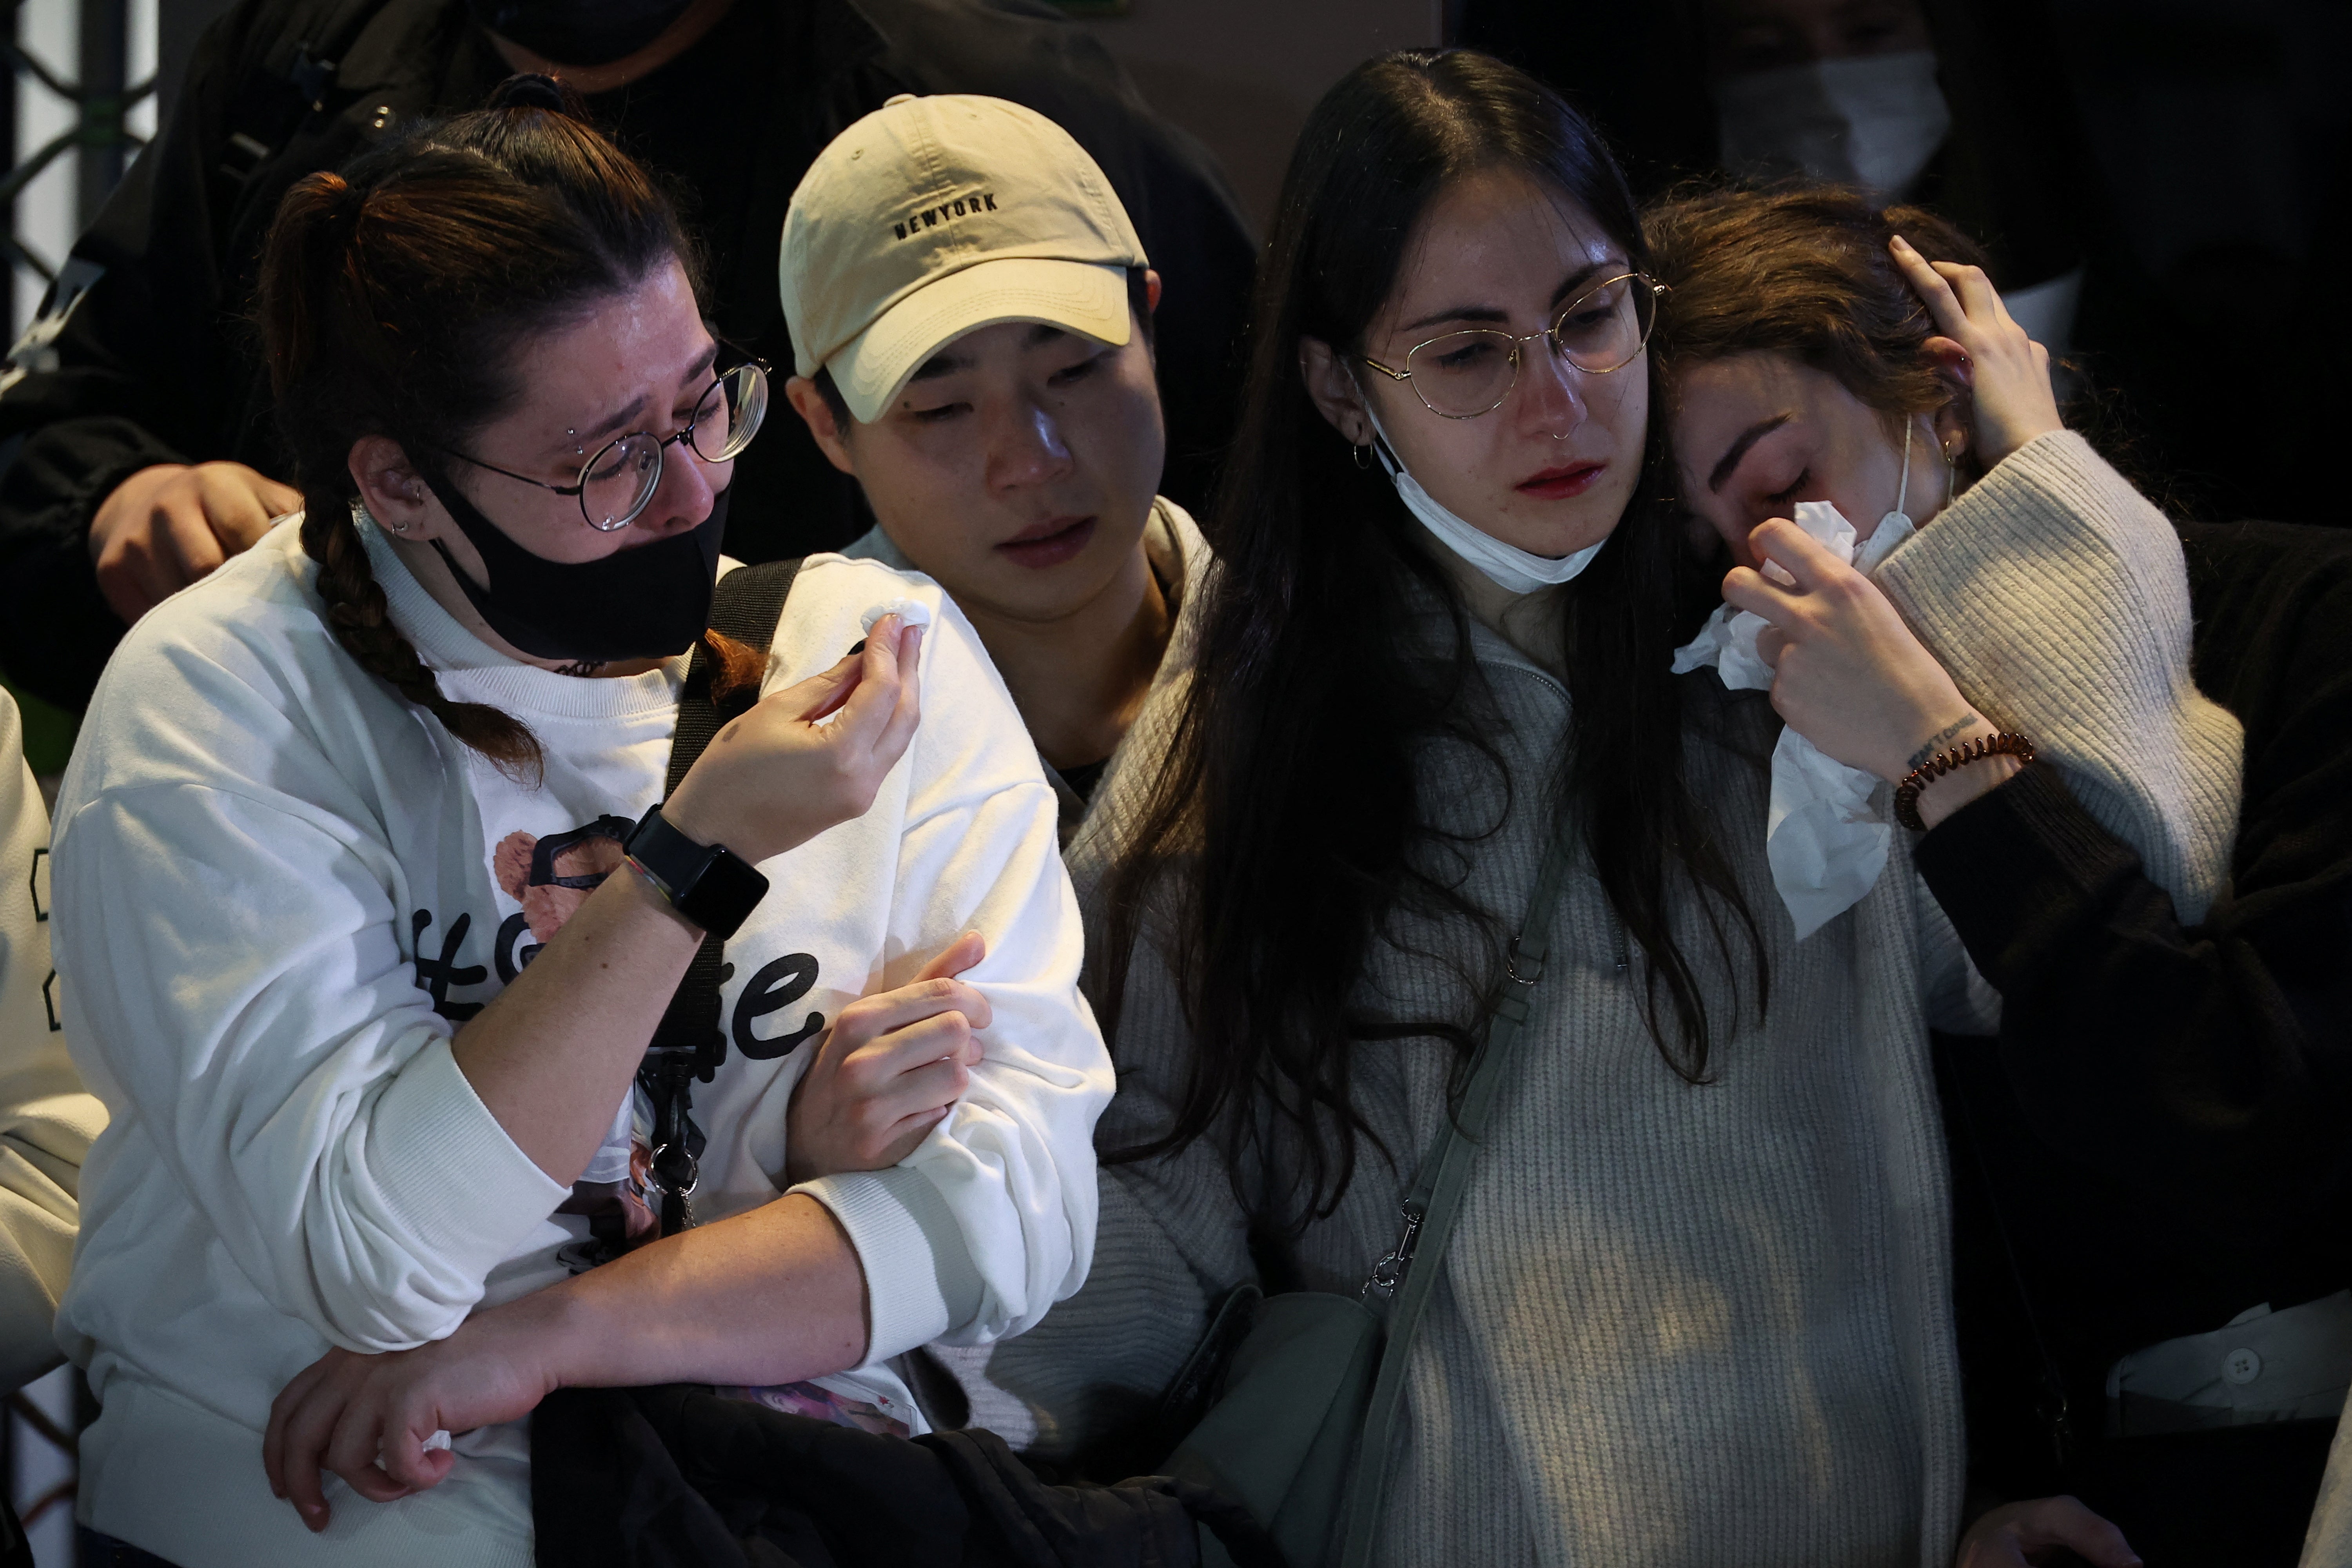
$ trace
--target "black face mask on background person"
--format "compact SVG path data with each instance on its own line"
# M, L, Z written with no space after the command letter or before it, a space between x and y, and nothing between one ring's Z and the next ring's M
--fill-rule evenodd
M554 64L585 67L612 63L645 47L688 9L692 0L467 0L467 13L477 24Z
M433 542L464 594L491 628L509 645L534 658L589 662L670 658L685 651L707 630L730 499L728 490L716 494L709 517L693 529L585 563L550 562L519 546L446 480L428 478L425 482L479 553L490 582L487 589L476 584L438 539Z

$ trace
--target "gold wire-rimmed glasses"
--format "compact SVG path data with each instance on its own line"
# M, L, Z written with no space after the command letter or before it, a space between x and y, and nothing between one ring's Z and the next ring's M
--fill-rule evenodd
M1622 368L1639 355L1654 324L1658 301L1669 288L1644 274L1630 271L1599 283L1572 300L1540 332L1521 336L1493 329L1473 329L1446 333L1413 346L1400 370L1361 355L1363 363L1396 381L1410 384L1425 406L1442 417L1474 418L1502 405L1516 384L1525 345L1548 338L1566 363L1589 374L1607 374Z

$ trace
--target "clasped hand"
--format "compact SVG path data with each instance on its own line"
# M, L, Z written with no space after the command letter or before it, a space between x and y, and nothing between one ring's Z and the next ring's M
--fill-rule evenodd
M326 1529L331 1514L322 1492L322 1472L332 1472L369 1500L388 1501L438 1485L454 1463L449 1451L422 1446L435 1430L459 1432L524 1416L560 1384L547 1351L562 1329L563 1292L553 1289L473 1315L449 1338L409 1351L371 1355L333 1349L289 1383L272 1405L263 1456L273 1493L289 1501L311 1531ZM974 1032L988 1026L992 1014L985 995L958 978L986 956L983 938L968 931L927 964L909 984L850 1003L829 1027L794 1089L788 1110L787 1184L846 1171L880 1169L904 1159L953 1110L983 1053Z

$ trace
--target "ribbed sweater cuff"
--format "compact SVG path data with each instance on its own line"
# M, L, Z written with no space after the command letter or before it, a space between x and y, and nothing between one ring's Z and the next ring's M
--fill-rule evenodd
M903 1166L822 1177L790 1189L814 1196L835 1215L858 1254L866 1281L871 1326L866 1362L870 1364L925 1344L978 1316L983 1287L955 1215L935 1185L917 1169Z
M2011 780L1964 805L1914 844L1913 861L1981 972L1998 986L2003 983L2001 957L2015 950L2026 927L2059 900L2079 901L2085 889L2140 865L2132 849L2092 818L2074 797L2055 767L2035 762Z
M419 1050L393 1079L376 1103L370 1140L370 1163L387 1204L411 1232L406 1243L417 1255L434 1257L451 1272L481 1279L568 1195L569 1189L552 1180L520 1150L478 1097L457 1063L447 1038L436 1038Z
M2084 811L2138 848L2151 879L2170 893L2184 921L2197 921L2226 882L2239 802L2242 731L2234 717L2197 692L2189 679L2190 611L2179 543L2170 525L2074 432L2046 433L2009 457L1885 563L1876 580L1977 709L2001 727L2025 730L2046 758L2066 769Z

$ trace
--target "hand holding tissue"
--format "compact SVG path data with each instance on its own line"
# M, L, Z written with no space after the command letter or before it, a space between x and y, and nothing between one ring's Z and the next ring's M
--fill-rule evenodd
M1884 869L1891 841L1891 789L1874 774L1834 761L1791 727L1783 730L1773 753L1766 851L1773 880L1802 941L1866 894ZM1674 671L1683 673L1713 665L1728 689L1769 689L1775 674L1757 650L1757 637L1769 624L1761 616L1724 605L1719 606L1696 637L1675 653ZM1913 521L1900 510L1889 512L1858 548L1855 528L1829 502L1799 503L1793 521L1831 553L1868 574L1914 534ZM1780 565L1767 561L1763 574L1785 584L1794 581Z

